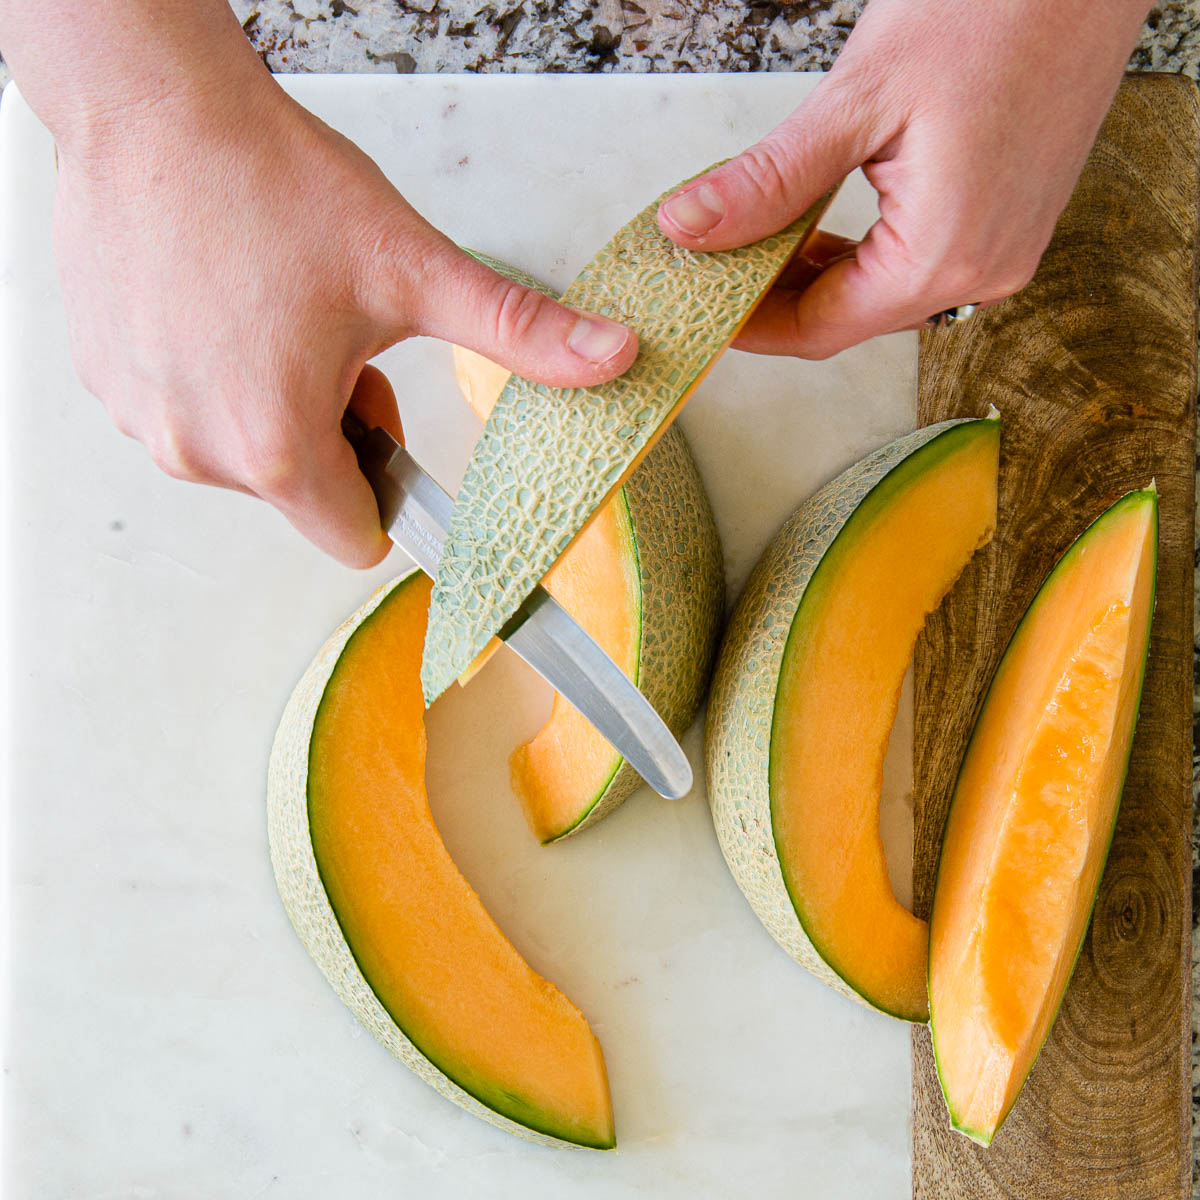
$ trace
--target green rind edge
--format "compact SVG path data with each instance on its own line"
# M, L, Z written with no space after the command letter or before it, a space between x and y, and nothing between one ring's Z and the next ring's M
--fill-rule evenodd
M1102 856L1102 864L1085 923L1051 1021L1009 1106L992 1131L975 1130L960 1122L947 1093L941 1057L938 1051L931 985L931 971L927 971L927 993L930 998L930 1037L937 1077L953 1129L983 1146L989 1146L1011 1113L1038 1061L1056 1021L1087 937L1115 832L1137 728L1150 646L1157 592L1158 536L1159 523L1157 490L1153 483L1149 487L1128 492L1103 511L1071 544L1041 584L1013 632L980 704L959 770L959 777L995 684L1022 629L1058 572L1068 567L1085 541L1109 518L1116 519L1122 508L1150 502L1153 509L1153 570L1150 607L1137 687L1137 699L1121 786ZM941 875L942 855L939 851L930 919L931 933L936 906L937 880ZM957 781L943 832L943 849L957 786Z
M456 679L510 617L579 532L632 462L676 411L681 398L708 367L817 222L830 197L825 197L781 232L747 247L710 254L682 249L663 236L656 223L657 207L667 192L621 229L565 291L563 302L629 323L642 339L637 360L622 377L591 389L554 389L514 377L499 398L473 454L458 495L435 581L422 669L422 686L429 703Z
M536 1123L514 1119L499 1105L472 1092L412 1040L366 979L323 885L312 839L309 815L309 761L312 731L328 685L349 642L389 597L398 594L402 586L421 574L414 568L383 585L330 637L309 666L287 703L272 749L268 774L268 839L275 880L288 917L306 950L344 1003L373 1037L414 1073L463 1109L516 1136L548 1146L611 1149L615 1143L558 1130L552 1120Z
M997 416L947 421L912 432L860 460L805 501L774 537L751 575L732 616L720 651L709 701L706 742L709 800L722 852L737 884L770 934L801 965L838 992L875 1011L909 1021L909 1015L892 1012L854 989L827 961L809 938L783 876L771 818L770 754L777 693L787 644L808 585L825 555L864 500L894 470L951 430L969 425L999 431Z

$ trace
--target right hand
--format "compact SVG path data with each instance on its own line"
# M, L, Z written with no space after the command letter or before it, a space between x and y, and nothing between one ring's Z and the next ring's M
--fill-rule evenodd
M1147 0L1011 0L969 5L952 0L871 0L829 73L799 108L747 151L688 183L662 204L657 218L664 233L689 250L718 251L748 244L783 228L857 166L878 193L879 217L860 244L826 236L805 248L808 261L785 273L737 336L738 349L822 359L881 333L924 327L931 316L958 305L999 302L1030 281L1112 101L1148 6Z
M348 404L399 434L394 397L378 372L363 373L368 359L407 336L428 335L462 344L525 376L556 386L593 386L627 370L638 350L633 331L601 317L585 316L500 276L465 254L410 207L368 157L285 95L255 60L230 87L174 86L147 106L130 105L67 136L57 129L60 171L55 212L55 240L74 362L83 384L101 400L119 430L143 442L160 468L178 478L237 489L268 500L316 545L348 565L363 567L379 562L390 545L380 528L376 502L339 425Z

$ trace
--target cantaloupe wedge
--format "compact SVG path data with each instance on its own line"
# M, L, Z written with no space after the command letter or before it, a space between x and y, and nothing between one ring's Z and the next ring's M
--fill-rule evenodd
M681 430L672 426L623 488L610 499L571 548L552 567L543 584L637 684L678 737L689 727L708 685L724 604L724 580L720 543L708 499ZM614 810L642 782L629 765L570 703L556 693L549 720L531 741L517 748L511 761L513 783L534 834L545 844L578 832ZM455 372L460 389L475 413L486 422L511 373L475 352L454 347ZM490 266L550 295L549 289L508 265L478 254Z
M753 572L731 620L718 660L705 728L709 794L720 845L735 878L767 929L796 960L835 989L876 1009L915 1022L926 1020L927 925L904 908L892 894L879 824L883 763L903 681L921 627L978 547L990 538L996 519L999 420L944 422L918 431L874 453L817 492L784 525Z
M1114 828L1137 718L1154 604L1157 540L1157 497L1153 488L1128 494L1107 511L1074 543L1041 588L1005 651L977 720L949 809L931 913L929 975L932 1035L939 1075L954 1128L987 1145L1010 1112L1055 1019L1085 935Z
M630 323L640 338L638 358L622 377L592 389L554 389L513 377L497 401L473 454L457 496L434 587L422 673L425 696L430 702L461 674L647 454L797 250L812 235L831 196L826 196L784 230L755 244L730 251L703 253L678 248L661 233L656 222L657 200L615 234L563 294L564 302Z
M416 571L380 589L327 642L296 688L283 716L270 760L269 829L272 861L284 904L301 940L339 995L374 1036L412 1070L462 1107L514 1133L545 1143L611 1148L616 1142L602 1050L583 1016L555 986L536 974L496 926L450 858L433 823L425 792L424 704L418 676L431 583Z

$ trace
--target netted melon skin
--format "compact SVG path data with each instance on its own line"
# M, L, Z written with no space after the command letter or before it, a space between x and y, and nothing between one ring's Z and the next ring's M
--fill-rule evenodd
M328 639L301 678L287 704L273 744L268 771L268 834L271 860L277 886L290 922L313 961L363 1027L403 1064L454 1104L507 1132L544 1146L583 1148L519 1124L485 1106L436 1067L400 1030L364 978L347 944L320 878L309 831L307 790L310 735L325 687L351 635L393 590L417 573L414 569L381 586Z
M772 937L805 969L840 993L876 1011L883 1011L853 989L825 962L804 931L786 887L779 862L772 827L769 779L771 732L779 678L789 631L814 571L844 525L869 492L902 461L952 427L974 420L943 421L898 439L855 464L804 502L775 536L752 573L731 617L718 657L709 700L705 734L706 768L710 806L722 853L737 884Z
M638 687L678 738L688 729L701 703L711 675L724 607L724 572L721 545L709 499L683 433L671 426L624 486L638 559L642 611ZM643 781L625 760L587 814L555 841L587 829L617 808Z
M457 498L434 587L422 667L422 687L428 704L456 679L512 615L667 423L816 224L830 197L825 197L783 231L748 247L711 254L686 250L669 241L656 225L657 200L616 234L564 293L563 302L629 323L641 339L637 360L622 377L594 388L556 389L514 377L499 398L472 456Z

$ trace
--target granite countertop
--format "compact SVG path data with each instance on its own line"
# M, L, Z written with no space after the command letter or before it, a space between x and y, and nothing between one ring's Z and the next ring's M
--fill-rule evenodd
M267 65L275 72L668 72L826 69L832 64L863 6L862 0L800 0L796 2L709 0L522 0L493 4L470 0L230 0L245 31ZM1200 79L1200 0L1167 0L1152 11L1130 62L1131 69L1181 72ZM1193 1024L1200 1030L1200 931L1193 932ZM1200 1057L1193 1032L1193 1141L1200 1130ZM1200 652L1196 656L1195 748L1200 749ZM1200 838L1194 838L1194 887L1200 885ZM1200 756L1194 749L1194 781L1200 779ZM8 69L0 58L0 87L8 80ZM1194 1196L1200 1200L1200 1168L1195 1173ZM1194 906L1200 917L1199 893Z
M359 0L356 8L341 0L234 0L233 4L254 44L274 71L531 71L598 72L813 70L830 68L864 5L864 0L800 0L796 2L709 0L521 0L493 5L465 0ZM1134 69L1184 72L1200 78L1200 0L1168 0L1154 9L1130 64Z
M470 0L230 0L254 47L274 72L670 72L828 69L864 6L864 0L747 0L519 0L493 4ZM1200 79L1200 0L1167 0L1152 11L1130 63L1132 69L1184 72ZM0 87L8 80L8 70L0 57Z

